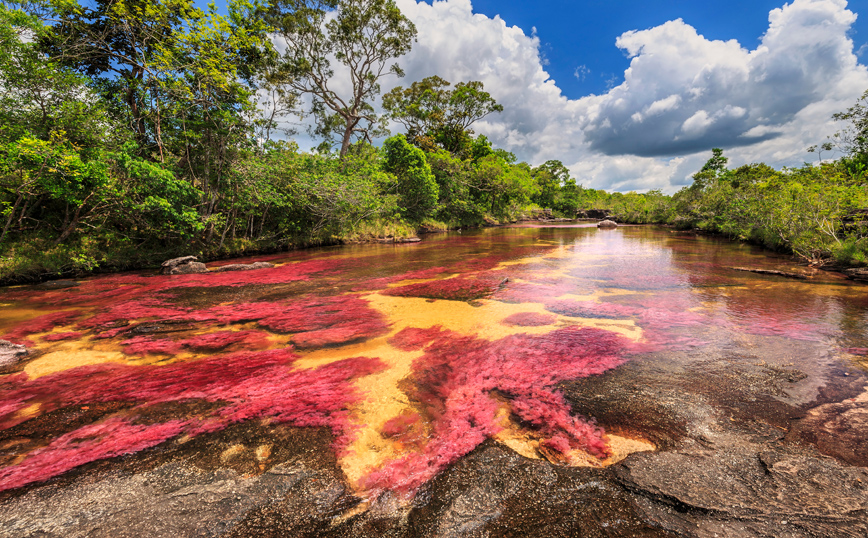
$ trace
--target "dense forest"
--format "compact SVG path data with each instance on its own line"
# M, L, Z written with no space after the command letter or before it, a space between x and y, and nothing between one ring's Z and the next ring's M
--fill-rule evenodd
M420 232L505 223L549 208L554 216L572 218L585 209L605 209L623 223L662 223L720 233L792 253L814 264L868 265L868 187L868 93L837 117L843 130L812 149L819 161L798 168L775 170L761 163L731 169L719 148L689 186L670 197L659 192L621 194L583 188L559 160L533 167L474 132L473 123L504 110L478 81L447 82L435 74L381 94L383 80L403 75L398 61L413 45L417 29L390 0L230 0L222 12L212 5L203 11L191 0L42 0L19 2L0 2L0 283L100 270L144 267L177 255L194 254L210 258L312 245L415 235ZM293 140L292 120L323 142L314 152L301 151ZM836 148L838 160L821 159Z

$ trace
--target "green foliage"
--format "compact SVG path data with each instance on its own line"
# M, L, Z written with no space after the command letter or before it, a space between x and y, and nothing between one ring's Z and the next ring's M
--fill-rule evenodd
M384 170L396 176L395 193L398 197L398 203L402 217L415 221L421 220L430 214L437 205L439 192L439 188L430 166L426 160L425 155L420 149L409 144L403 134L386 139L383 146Z
M852 174L845 161L777 171L764 164L745 165L733 171L717 166L712 175L701 171L693 185L677 193L673 198L670 222L683 227L693 227L759 243L769 248L791 252L816 265L835 259L841 263L860 263L865 256L866 226L859 224L846 224L858 211L868 208L868 190L862 178ZM715 153L711 160L721 163L722 154Z
M449 89L450 83L437 76L431 76L413 84L408 88L396 87L384 96L383 105L391 118L406 127L408 138L416 145L431 151L431 141L436 142L440 147L460 156L465 157L473 155L472 141L470 126L475 122L494 112L502 112L503 108L484 89L483 83L478 81L458 82L453 89Z
M388 138L380 150L365 141L385 133L385 121L373 112L382 76L403 74L394 60L409 50L417 31L392 0L230 0L224 16L212 5L201 9L191 0L41 0L34 2L0 2L0 226L0 280L139 266L182 254L227 255L256 250L412 235L417 229L430 231L510 221L536 208L548 208L570 218L583 209L606 209L623 223L667 223L719 233L793 253L813 263L868 264L868 95L835 117L847 126L813 151L829 152L834 144L844 155L838 160L779 171L758 163L730 170L722 150L717 147L690 186L669 197L658 191L615 193L583 188L559 160L533 167L470 130L476 121L502 109L479 82L449 83L435 75L383 96L388 116L405 126L409 134ZM304 153L292 142L271 140L281 114L296 113L303 93L312 98L316 132L326 136L322 152ZM353 90L336 92L333 66L349 75ZM281 55L270 46L273 32L286 39L287 47ZM341 143L338 155L327 149L336 133Z

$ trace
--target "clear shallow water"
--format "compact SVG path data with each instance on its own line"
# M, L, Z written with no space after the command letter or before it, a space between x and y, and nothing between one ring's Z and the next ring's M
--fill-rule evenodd
M27 345L31 352L24 361L0 369L0 490L8 490L60 475L82 464L218 432L236 423L255 421L331 428L338 462L353 489L368 496L389 490L407 495L488 438L494 438L523 455L568 465L601 466L655 446L640 429L606 435L593 421L574 414L558 386L560 382L615 372L626 363L652 356L678 364L701 363L712 357L749 353L758 360L786 357L788 365L809 379L774 397L805 405L830 383L829 368L863 368L868 345L868 294L865 287L822 272L805 281L741 271L733 267L805 272L788 261L747 246L646 227L605 230L582 226L540 227L528 225L433 237L419 244L332 248L253 258L275 263L278 267L256 271L172 276L130 273L89 278L72 288L12 287L0 291L0 338ZM57 411L80 410L77 420L57 423ZM269 453L257 454L266 468Z

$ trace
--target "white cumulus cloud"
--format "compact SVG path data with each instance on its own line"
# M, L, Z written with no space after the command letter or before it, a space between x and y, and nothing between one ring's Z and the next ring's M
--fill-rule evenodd
M389 81L388 86L408 83L436 74L452 82L479 80L506 110L473 126L497 145L536 165L549 159L561 159L585 186L619 190L660 188L669 193L690 182L690 177L706 160L712 147L724 147L732 165L763 161L774 166L797 165L810 156L803 150L838 129L830 115L851 106L868 86L868 74L847 34L856 17L844 0L795 0L769 12L769 28L753 51L734 41L709 40L679 18L649 29L625 31L614 43L632 59L621 83L604 94L568 100L545 70L538 37L499 18L473 14L471 0L442 0L429 4L412 0L397 0L398 6L418 27L418 43L400 62L407 74L405 79Z

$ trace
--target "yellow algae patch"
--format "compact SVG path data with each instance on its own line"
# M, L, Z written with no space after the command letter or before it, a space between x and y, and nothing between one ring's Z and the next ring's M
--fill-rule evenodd
M220 456L220 460L225 463L230 461L242 455L246 451L246 447L242 444L235 444L226 449L222 452Z
M558 322L552 325L533 327L515 327L501 323L511 315L522 313L535 313L551 315L542 303L528 303L514 304L484 299L477 301L478 306L473 306L465 302L444 300L430 300L422 298L394 297L376 294L365 296L373 308L384 314L392 324L393 334L407 327L424 329L439 325L449 330L467 335L475 335L480 338L494 340L521 333L539 335L548 333L558 326L569 325L603 328L616 332L635 340L641 337L641 332L632 320L608 320L572 318L556 315ZM588 300L593 296L586 296L582 300Z
M26 364L23 371L32 379L72 369L77 367L109 363L115 363L139 365L157 363L167 363L164 356L129 356L122 353L119 344L82 339L82 340L60 342L48 348L50 351ZM173 356L171 362L179 362L192 355Z
M29 377L33 379L78 367L107 363L126 363L130 362L128 357L118 351L102 351L86 349L77 349L73 348L48 353L32 361L25 366L24 371Z
M25 420L33 418L39 415L41 410L41 403L35 403L20 409L13 415L16 420Z
M73 310L52 310L38 309L17 308L0 312L0 336L13 327L21 323L28 322L34 319L47 314L54 314Z
M567 454L567 461L570 466L579 467L603 467L612 465L621 461L632 453L652 451L657 450L654 444L644 440L627 438L616 435L609 434L604 437L612 454L608 457L602 460L580 450L574 450Z
M356 385L364 394L363 400L352 409L351 421L357 426L354 439L340 459L340 464L348 480L354 487L359 488L362 479L385 462L405 455L405 447L383 436L382 432L387 422L406 413L415 413L412 404L400 386L401 381L411 375L413 362L424 354L423 350L409 352L400 350L388 344L388 338L406 328L422 329L439 326L451 331L493 341L520 333L542 335L562 326L575 325L601 328L621 334L633 340L640 340L642 330L629 320L591 319L571 318L549 313L541 303L510 304L491 300L480 300L475 307L465 302L406 297L392 297L376 293L364 296L371 306L386 317L390 325L390 332L388 336L334 349L326 349L305 353L294 363L294 367L308 369L355 357L377 357L386 364L385 370L356 381ZM497 439L527 457L538 457L539 441L509 420L508 406L506 406L504 431ZM549 325L530 327L517 327L502 323L507 317L521 313L538 313L552 316L556 321Z
M371 342L343 347L337 350L326 350L310 353L294 364L300 368L309 368L349 358L363 356L380 358L387 366L384 370L356 381L356 386L364 392L364 401L353 410L352 421L360 427L355 433L355 439L341 458L341 466L350 483L357 487L361 479L384 462L399 456L392 441L383 438L381 432L386 422L411 408L408 397L399 387L399 382L410 374L412 362L422 355L424 351L406 352L388 345L384 337Z

